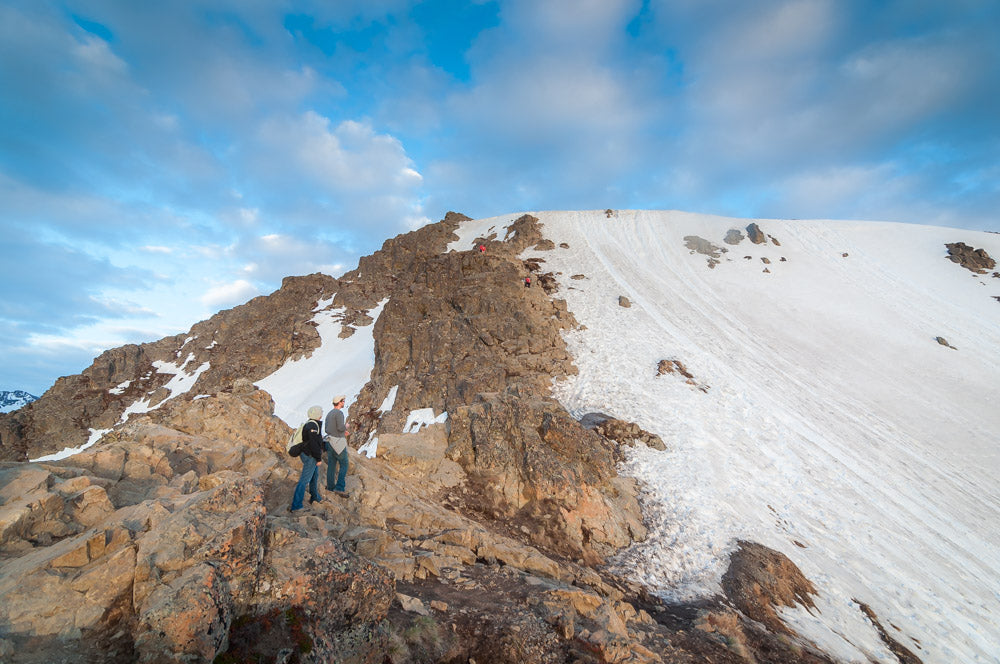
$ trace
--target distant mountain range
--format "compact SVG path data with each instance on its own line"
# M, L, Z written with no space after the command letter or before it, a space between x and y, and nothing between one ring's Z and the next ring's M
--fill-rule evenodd
M21 390L15 390L13 391L0 391L0 412L11 412L18 409L27 404L37 400L37 397Z

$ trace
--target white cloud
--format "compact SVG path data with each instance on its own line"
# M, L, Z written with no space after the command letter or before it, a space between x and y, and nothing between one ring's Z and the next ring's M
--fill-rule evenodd
M128 68L125 62L111 51L108 43L99 38L90 36L76 46L74 50L76 56L87 66L93 70L98 70L114 75L125 74Z
M251 283L242 279L232 282L218 285L208 290L201 298L202 304L211 309L224 308L241 304L260 294L259 290Z
M171 247L155 245L147 245L139 247L140 250L145 252L157 254L172 254L174 250Z
M288 165L284 177L293 181L304 177L324 193L340 196L368 195L374 192L390 191L402 193L419 185L422 179L407 156L399 140L390 135L376 133L370 123L344 120L334 126L330 119L311 110L300 115L272 117L261 124L258 133L259 151L256 155L258 172L262 176L261 169L273 169L274 162Z

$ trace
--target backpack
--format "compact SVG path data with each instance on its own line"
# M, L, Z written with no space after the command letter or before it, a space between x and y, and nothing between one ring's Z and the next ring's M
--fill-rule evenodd
M293 457L299 457L304 447L303 440L303 429L306 423L302 423L292 434L286 447L288 454Z

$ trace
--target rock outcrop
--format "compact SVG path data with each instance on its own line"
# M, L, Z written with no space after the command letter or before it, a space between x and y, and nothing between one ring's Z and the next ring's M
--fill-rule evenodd
M789 629L775 611L775 607L793 607L798 604L811 608L816 607L811 597L817 593L814 586L788 557L774 550L754 542L740 541L737 550L731 555L729 568L722 579L722 587L727 596L740 611L748 617L763 624L773 631L789 633Z
M751 223L746 228L747 236L753 244L762 244L767 242L767 238L756 223Z
M948 259L977 274L986 274L996 266L996 261L982 248L976 249L962 242L950 243L945 245L948 251Z

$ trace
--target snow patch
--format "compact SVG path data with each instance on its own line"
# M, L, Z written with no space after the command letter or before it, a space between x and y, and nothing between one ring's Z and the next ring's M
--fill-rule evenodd
M374 430L369 435L369 440L358 449L358 453L364 455L369 459L377 457L378 439Z
M127 380L113 388L109 390L109 394L119 395L123 394L126 388L131 384L132 380Z
M357 328L352 336L345 339L339 338L342 317L347 311L343 308L318 310L312 319L321 338L321 345L308 356L289 361L272 374L256 382L256 386L270 394L275 401L275 415L293 429L305 418L308 408L313 405L326 406L335 393L347 394L345 409L356 399L359 392L369 380L374 363L374 324ZM373 320L377 320L389 298L387 298L377 304L368 314Z
M29 462L37 462L56 461L70 457L87 449L97 443L103 435L111 431L111 429L96 430L91 428L89 437L87 442L78 447L66 448L58 452L42 456L35 459L30 459Z
M314 313L318 313L325 310L332 305L336 294L332 294L327 298L320 299L317 303L313 310Z
M391 389L379 408L380 413L390 412L394 406L399 386L395 384Z
M448 412L443 412L435 417L433 408L424 408L411 411L403 428L403 433L415 433L419 431L421 427L446 422L448 418Z

